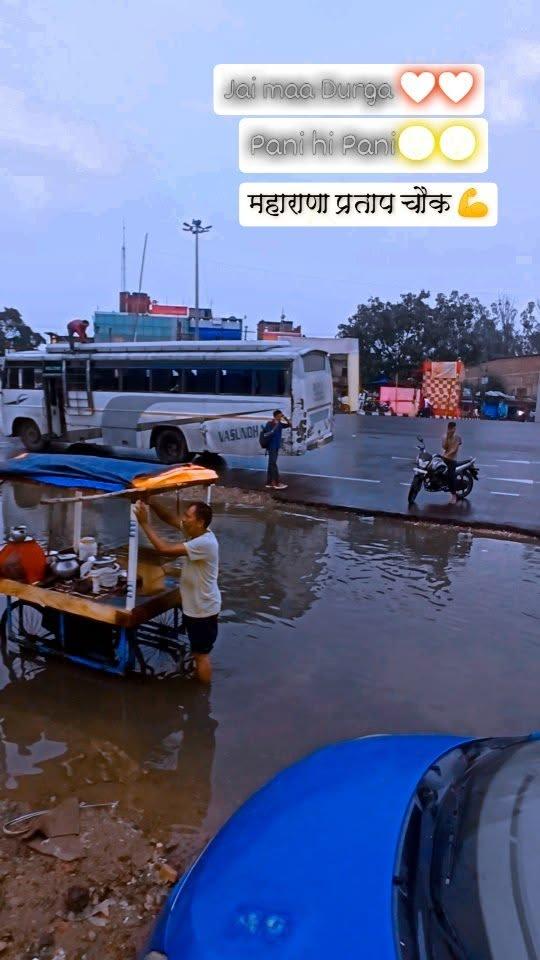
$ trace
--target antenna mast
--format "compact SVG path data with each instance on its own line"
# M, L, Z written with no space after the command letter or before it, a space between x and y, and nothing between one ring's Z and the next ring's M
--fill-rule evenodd
M140 296L142 288L145 260L148 237L148 232L145 235L142 254L139 279L138 298L138 308L140 307ZM138 309L135 322L133 341L136 342L137 336L139 319L140 313Z
M145 261L146 252L148 237L148 233L146 233L144 240L140 271L139 282L139 287L138 292L140 296L142 288L143 277Z
M126 243L125 222L123 222L122 229L122 233L123 239L121 251L121 291L126 292Z

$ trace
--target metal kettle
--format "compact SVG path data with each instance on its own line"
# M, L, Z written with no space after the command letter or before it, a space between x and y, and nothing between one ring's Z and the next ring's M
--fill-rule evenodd
M66 550L58 553L55 557L50 559L50 565L53 573L57 576L63 579L70 579L79 573L80 566L76 553L72 550Z

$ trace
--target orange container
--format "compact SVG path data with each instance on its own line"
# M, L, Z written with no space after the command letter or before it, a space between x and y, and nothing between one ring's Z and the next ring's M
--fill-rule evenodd
M30 584L36 583L44 579L47 566L47 559L42 547L34 540L30 539L22 542L7 542L0 551L0 577L11 579Z

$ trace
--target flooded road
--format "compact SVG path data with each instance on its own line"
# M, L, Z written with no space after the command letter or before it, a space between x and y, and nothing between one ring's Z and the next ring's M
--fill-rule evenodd
M52 660L20 668L0 663L0 797L27 801L33 808L73 793L86 801L120 799L123 810L139 815L152 830L177 824L213 832L251 792L284 765L333 740L378 732L445 731L483 735L519 733L540 727L540 547L534 543L499 540L452 529L321 513L318 517L282 504L261 508L219 505L213 527L221 546L221 583L224 605L211 692L176 675L157 680L112 678ZM4 526L24 521L40 539L60 537L70 522L67 513L50 514L27 490L11 491L3 490ZM112 547L126 529L123 503L94 505L87 530Z

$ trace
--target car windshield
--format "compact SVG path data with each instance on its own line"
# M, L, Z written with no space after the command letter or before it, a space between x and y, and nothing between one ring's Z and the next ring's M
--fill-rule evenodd
M400 956L409 960L456 960L533 960L540 956L540 742L537 738L474 741L453 750L429 769L419 785L406 822L398 858L395 882L395 913Z

